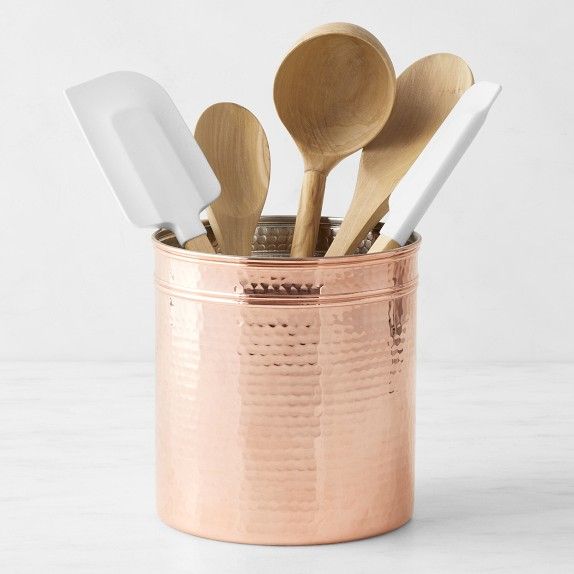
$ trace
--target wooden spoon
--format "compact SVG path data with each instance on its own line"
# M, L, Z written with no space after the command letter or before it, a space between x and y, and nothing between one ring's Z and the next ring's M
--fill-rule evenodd
M414 162L462 95L473 83L472 71L462 59L452 54L441 53L427 56L415 62L400 75L397 81L396 100L391 114L385 126L378 136L367 145L362 152L358 178L352 202L335 239L328 250L325 256L340 256L352 253L358 244L384 215L388 210L388 199L392 191Z
M221 195L208 207L208 218L222 253L230 255L248 256L251 252L254 231L260 217L267 194L270 175L270 156L267 138L263 129L256 117L245 108L233 103L218 103L207 108L198 120L195 131L195 138L202 150L221 185Z
M395 73L388 54L378 40L366 30L353 24L335 23L318 27L302 38L284 59L276 75L274 86L274 100L280 118L299 148L304 160L304 176L291 253L293 257L313 256L319 227L326 178L331 169L343 159L364 146L376 136L384 125L391 111L395 94Z

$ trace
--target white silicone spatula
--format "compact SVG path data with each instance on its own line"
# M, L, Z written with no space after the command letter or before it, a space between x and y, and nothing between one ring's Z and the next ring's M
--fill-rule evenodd
M468 89L462 96L409 170L398 184L390 197L390 210L381 234L368 253L384 252L405 244L418 223L484 123L491 106L501 90L501 85L489 82L478 82Z
M199 216L201 211L216 199L220 192L219 183L207 160L167 92L153 80L139 73L122 71L105 75L66 90L67 97L91 148L124 212L132 223L141 227L163 227L173 231L180 244L191 250L207 252L214 252Z

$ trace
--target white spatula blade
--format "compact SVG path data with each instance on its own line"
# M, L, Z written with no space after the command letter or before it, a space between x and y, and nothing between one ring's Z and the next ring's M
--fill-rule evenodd
M160 85L146 76L132 72L114 72L68 89L66 95L94 154L124 212L130 221L139 227L164 227L172 230L181 244L206 232L199 218L199 213L219 196L220 185L208 162L170 97Z
M405 244L440 189L464 154L485 121L489 110L501 90L501 85L489 82L477 82L465 92L409 170L396 187L391 196L389 213L383 228L383 234L401 245ZM375 251L376 242L372 249Z

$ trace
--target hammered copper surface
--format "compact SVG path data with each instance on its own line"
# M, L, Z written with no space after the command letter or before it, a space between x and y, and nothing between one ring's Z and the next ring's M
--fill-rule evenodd
M190 533L221 540L265 544L309 544L342 541L376 535L401 526L411 517L413 504L413 477L416 255L419 241L388 253L340 258L293 260L276 259L289 253L293 222L292 218L265 218L256 233L254 247L264 259L196 254L177 248L172 235L164 230L156 235L157 346L157 495L159 516L171 526ZM325 250L333 236L334 222L323 221L319 250ZM368 237L361 249L366 251L376 236Z

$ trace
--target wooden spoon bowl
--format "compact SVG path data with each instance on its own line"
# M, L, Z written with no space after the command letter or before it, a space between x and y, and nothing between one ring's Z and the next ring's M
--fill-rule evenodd
M206 109L198 120L195 131L195 137L219 181L221 186L221 195L208 207L208 218L222 253L229 255L249 256L251 252L253 235L266 199L270 176L270 156L268 142L263 128L255 116L248 109L233 103L224 102L215 104Z

